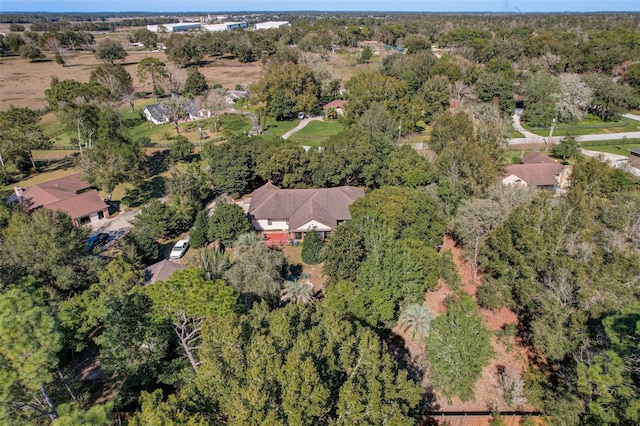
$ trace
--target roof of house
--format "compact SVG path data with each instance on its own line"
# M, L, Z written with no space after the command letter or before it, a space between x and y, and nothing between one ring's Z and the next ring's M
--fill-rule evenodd
M323 108L326 111L330 108L332 107L336 109L340 109L339 108L344 109L344 105L348 102L345 100L334 100L324 105Z
M157 103L159 104L154 104L148 105L143 109L147 110L150 114L152 116L157 120L161 120L166 117L167 112L165 107L163 104Z
M80 174L76 174L35 185L25 189L23 193L23 197L28 204L28 210L33 210L40 207L65 211L73 218L79 218L108 208L96 190L91 190L91 185L82 179Z
M636 155L640 156L640 148L633 148L629 149L630 153Z
M256 219L289 219L289 230L296 230L313 220L334 228L338 225L338 221L347 220L351 218L348 208L355 200L364 196L364 191L360 188L345 186L333 188L313 189L280 189L269 182L254 192L248 212Z
M523 164L530 164L551 163L556 163L556 161L545 154L541 152L537 151L532 151L534 152L529 153L522 157L521 162Z
M185 269L186 266L179 263L168 260L163 260L147 267L144 271L144 279L145 283L150 284L154 283L157 281L165 281L170 278L173 273L179 270Z
M231 90L231 89L226 91L226 97L231 99L233 100L244 99L248 99L250 95L248 91L242 90Z
M560 163L552 163L520 164L511 165L506 167L505 172L502 176L508 176L512 174L517 176L529 185L534 186L547 186L558 185L558 181L556 177L562 173L563 167Z

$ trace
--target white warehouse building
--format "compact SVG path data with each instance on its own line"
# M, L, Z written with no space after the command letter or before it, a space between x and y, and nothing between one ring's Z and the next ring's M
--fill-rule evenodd
M254 25L254 29L256 30L265 29L269 29L287 27L291 24L287 21L268 21L266 22L258 23Z

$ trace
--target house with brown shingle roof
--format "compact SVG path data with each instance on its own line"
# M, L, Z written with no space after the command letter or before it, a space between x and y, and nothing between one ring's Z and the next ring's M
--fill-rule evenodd
M71 217L74 226L78 226L86 223L93 222L109 217L108 206L100 196L96 190L92 188L90 184L82 179L80 173L34 185L25 189L15 188L16 194L28 213L39 208L64 211Z
M327 238L332 231L341 223L351 218L349 207L355 200L364 196L364 190L355 187L345 186L333 188L311 189L281 189L269 182L256 190L253 194L249 208L249 216L255 229L266 234L271 233L286 234L288 240L301 240L306 232L313 230L321 233L322 238Z
M533 151L522 157L521 162L523 164L538 164L547 163L552 164L552 163L556 164L557 162L553 159L545 154L539 151Z
M571 172L571 166L562 165L552 158L541 152L534 151L522 157L521 164L510 165L505 168L502 174L502 183L506 185L517 185L547 190L554 192L564 189L568 183Z
M329 113L332 107L336 112L336 116L343 116L345 112L345 104L348 102L345 100L333 100L322 107L324 111L325 115L325 118L330 118Z
M169 279L176 271L185 269L187 266L181 264L170 260L163 260L147 267L144 271L144 280L145 284L152 284L158 281L165 281Z

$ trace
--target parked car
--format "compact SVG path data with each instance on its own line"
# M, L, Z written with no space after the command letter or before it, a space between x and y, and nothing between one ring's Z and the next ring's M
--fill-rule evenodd
M305 113L303 112L299 112L298 115L298 119L301 120L305 118Z
M99 233L91 236L87 241L87 251L91 252L92 251L97 247L101 247L105 245L109 240L110 237L108 233Z
M177 242L172 249L170 255L170 259L180 259L185 253L188 249L189 245L189 241L186 239Z

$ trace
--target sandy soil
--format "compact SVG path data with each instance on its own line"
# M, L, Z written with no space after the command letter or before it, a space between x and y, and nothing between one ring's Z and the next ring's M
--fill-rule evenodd
M488 366L483 370L482 375L476 386L474 400L463 402L458 398L453 398L450 404L445 397L436 393L436 405L443 411L482 411L496 409L503 411L509 411L514 409L529 410L534 408L529 406L511 407L505 402L498 376L498 366L510 367L521 373L525 370L527 363L527 350L514 337L506 340L493 336L492 341L495 355ZM477 288L482 279L481 275L476 277L477 284L473 283L470 265L464 258L461 247L456 247L452 238L445 237L442 250L451 250L462 281L462 290L476 298ZM480 313L483 319L483 324L492 332L499 330L506 324L517 324L518 319L515 313L504 308L496 311L485 309L480 309ZM425 303L436 315L446 314L444 303L445 299L454 292L443 283L437 291L426 292ZM424 346L410 344L405 346L415 359L419 359L424 356ZM428 376L425 376L424 386L428 386ZM394 332L398 333L397 327Z
M88 81L90 73L99 64L91 52L79 52L74 56L68 59L68 66L63 67L50 60L32 63L18 57L8 57L0 58L0 110L7 110L11 105L41 109L47 105L44 92L50 85L51 78L55 76L61 80L72 79L83 82ZM236 84L246 87L259 78L263 66L259 63L242 64L235 60L224 60L214 59L199 69L210 85L218 83L227 88L235 88ZM136 91L152 91L151 82L141 83L135 73L140 60L145 57L155 57L171 66L164 52L129 51L129 55L122 64L132 76Z

